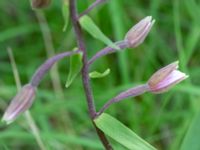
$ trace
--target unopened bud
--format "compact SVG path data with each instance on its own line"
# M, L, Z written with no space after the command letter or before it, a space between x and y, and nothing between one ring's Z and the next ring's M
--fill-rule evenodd
M188 77L186 74L178 70L178 61L173 63L172 63L163 68L162 68L152 75L148 82L150 92L155 93L160 93L164 92L168 90L172 87Z
M31 0L31 4L32 8L40 9L46 7L50 4L51 0Z
M33 85L28 84L24 86L21 90L12 100L10 104L6 110L3 116L2 121L4 121L8 124L14 121L18 116L24 112L29 109L33 102L35 95L35 91L36 91L35 87L31 86Z
M135 47L136 47L142 43L150 31L155 21L154 19L153 21L151 16L147 16L129 30L125 37L125 38L127 41L130 47L134 48Z

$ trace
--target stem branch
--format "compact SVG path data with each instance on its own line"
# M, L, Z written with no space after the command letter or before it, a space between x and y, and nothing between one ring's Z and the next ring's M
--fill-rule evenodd
M78 18L82 18L81 17L87 14L96 7L97 7L97 5L101 4L107 0L97 0L89 6L85 11L80 14Z
M135 97L140 95L144 93L149 90L149 86L146 84L142 84L144 85L140 85L127 90L123 92L122 92L110 100L106 103L105 104L100 110L98 113L98 115L101 115L105 110L109 108L109 106L113 104L114 103L116 103L129 97Z
M121 51L123 49L130 47L129 46L126 40L121 40L123 41L119 41L115 43L120 49L120 50L117 50L113 48L108 46L103 49L99 51L88 61L88 65L90 65L99 58L108 54L109 54L113 53L117 51Z
M79 50L75 50L77 51L73 51L65 52L61 53L54 56L45 61L46 62L42 64L36 71L32 77L32 80L31 78L30 84L35 87L37 87L44 76L51 68L56 62L64 57L70 56L74 54L79 52Z

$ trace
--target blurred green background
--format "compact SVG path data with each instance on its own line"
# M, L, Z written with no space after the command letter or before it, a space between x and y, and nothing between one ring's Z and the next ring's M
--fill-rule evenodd
M158 69L176 60L180 60L180 69L191 76L185 81L166 93L158 95L147 93L136 98L127 100L111 106L107 112L118 119L134 131L143 138L159 149L168 150L188 149L193 150L199 150L198 140L200 135L200 129L194 127L200 126L199 116L200 104L200 60L199 62L200 54L199 50L200 46L200 1L194 0L170 0L166 1L162 0L109 0L109 1L93 10L89 15L96 23L106 35L114 41L122 40L127 31L140 20L146 16L151 15L156 21L155 25L147 38L142 45L134 49L126 49L125 51L109 55L97 60L91 67L91 71L97 70L102 72L109 67L112 72L107 76L100 79L92 79L92 83L97 110L107 101L119 92L144 82ZM0 1L0 107L1 117L9 102L17 91L12 69L7 51L7 47L11 47L14 55L22 84L27 83L39 65L43 63L47 58L55 53L72 50L76 45L72 28L70 22L66 32L62 31L64 24L61 8L62 6L62 1L53 0L50 6L46 9L36 12L32 10L29 1L23 1L14 0L10 1ZM53 71L44 78L37 91L37 96L30 112L39 130L39 133L46 148L50 150L99 150L103 149L88 116L87 107L80 75L67 90L65 84L69 70L69 60L65 59L58 63L57 68L53 68ZM0 150L36 150L40 149L34 137L24 116L23 115L13 123L8 126L2 123L0 125ZM94 39L89 34L84 33L85 40L89 57L90 57L106 45ZM78 0L79 13L81 12L94 1L92 0ZM111 140L112 144L117 146L117 143Z

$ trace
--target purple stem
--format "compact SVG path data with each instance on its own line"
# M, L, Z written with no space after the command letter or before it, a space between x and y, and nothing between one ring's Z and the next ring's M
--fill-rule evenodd
M89 113L92 119L93 118L96 116L96 111L95 107L94 102L92 91L90 86L90 82L88 74L89 74L87 62L87 54L84 42L83 41L82 33L81 28L79 22L75 19L77 18L76 1L74 0L70 0L70 12L71 18L75 33L77 41L78 47L83 53L83 59L82 78L84 88L87 99L88 106L89 110Z
M64 52L56 55L46 60L36 71L32 77L30 83L32 86L37 87L44 76L51 68L56 62L65 57L70 56L72 55L80 52L80 50L78 50L74 51Z
M102 107L98 113L98 115L101 115L108 107L114 103L116 103L129 97L135 97L144 93L149 90L149 88L148 84L142 84L144 85L140 85L129 89L123 92L122 92L110 100Z
M76 37L78 46L81 51L83 52L83 60L82 75L82 79L84 88L88 106L90 117L98 135L103 145L106 150L112 150L112 148L104 133L99 129L96 126L93 120L96 116L96 109L94 103L93 95L90 84L89 73L89 68L87 57L87 53L83 39L82 35L82 31L79 23L77 20L77 16L78 16L76 8L76 0L70 0L70 16L72 21L72 25L73 25Z
M79 15L78 19L87 14L96 7L97 7L97 5L101 4L107 0L97 0L89 6L86 10Z
M88 65L90 65L97 59L108 54L109 54L113 53L117 51L121 51L123 49L130 47L127 41L125 40L121 40L123 41L119 41L115 43L120 49L121 50L117 50L113 48L108 46L109 47L106 47L98 52L88 61Z

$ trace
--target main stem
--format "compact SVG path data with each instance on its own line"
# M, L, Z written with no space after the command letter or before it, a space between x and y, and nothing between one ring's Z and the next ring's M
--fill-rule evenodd
M78 17L78 15L76 7L76 0L70 0L70 15L74 29L77 41L78 47L83 53L83 57L82 78L83 84L87 101L90 117L98 135L103 145L106 150L112 150L112 148L107 139L105 135L101 130L97 128L93 120L96 116L96 111L94 103L93 95L90 84L89 73L89 68L87 57L87 53L85 45L83 39L82 35L82 31L79 23L77 19Z
M83 84L85 92L87 99L88 106L89 110L90 117L93 119L96 115L96 112L93 97L91 89L90 84L88 73L87 56L87 54L84 42L83 40L81 28L78 21L77 20L77 14L75 0L70 0L70 12L72 23L74 28L77 41L78 47L83 53L83 57L82 62L83 60L82 76Z

